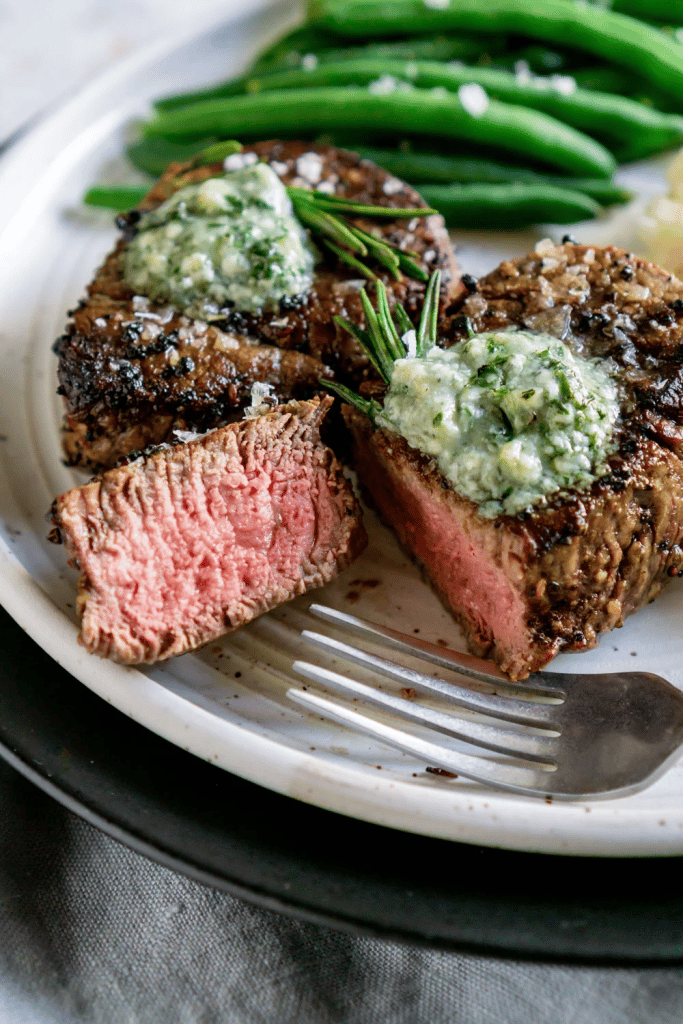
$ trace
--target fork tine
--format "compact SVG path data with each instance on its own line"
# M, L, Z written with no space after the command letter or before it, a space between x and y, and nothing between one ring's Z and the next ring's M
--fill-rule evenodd
M524 733L478 722L467 721L431 708L425 708L408 700L389 694L313 664L297 661L292 666L295 671L311 680L363 699L383 709L395 712L403 718L422 724L460 740L499 754L550 764L554 764L552 753L556 745L556 737L548 734Z
M304 629L301 635L316 646L343 658L378 672L403 684L440 697L464 709L482 713L501 720L521 725L544 727L552 724L554 705L527 703L522 707L521 700L480 693L399 665L318 633Z
M510 688L522 688L532 692L564 695L561 676L557 673L538 673L519 683L512 682L504 673L491 663L464 653L443 648L429 642L359 618L330 607L312 603L308 610L312 615L372 640L381 640L385 646L417 657L471 678L494 684L503 684Z
M553 771L487 762L484 758L447 750L442 746L408 734L391 726L368 718L361 714L309 691L290 689L286 694L293 702L333 720L353 728L417 758L428 765L442 768L457 775L498 788L528 795L541 796L552 788Z

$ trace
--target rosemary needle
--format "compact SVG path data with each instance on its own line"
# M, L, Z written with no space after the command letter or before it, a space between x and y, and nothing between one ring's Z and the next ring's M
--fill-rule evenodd
M386 384L390 384L394 365L397 359L410 355L404 337L407 332L413 331L414 327L402 305L397 302L391 309L386 289L382 281L378 280L375 285L377 297L376 310L372 305L365 289L361 290L360 295L365 315L366 326L364 331L357 325L338 316L334 318L336 323L356 338L373 366ZM436 343L436 336L440 290L440 273L438 269L430 276L416 337L415 356L424 356ZM326 381L320 382L348 403L370 417L373 422L381 407L374 399L365 399L342 385Z

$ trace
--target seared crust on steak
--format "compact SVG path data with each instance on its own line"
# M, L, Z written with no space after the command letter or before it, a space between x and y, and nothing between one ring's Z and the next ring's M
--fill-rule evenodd
M562 334L576 353L612 360L623 394L624 435L638 435L643 432L676 451L683 439L683 283L664 269L614 247L603 248L569 243L557 247L546 241L539 244L537 251L519 259L503 262L495 271L480 280L473 294L450 308L451 322L445 333L450 344L466 336L465 316L476 332L514 327Z
M176 447L167 446L56 498L51 513L73 563L80 567L78 608L83 620L79 639L90 652L124 663L149 663L193 650L287 600L328 582L359 555L367 542L358 502L334 454L320 443L320 424L333 400L328 398L283 406L267 414L232 424Z
M112 305L98 295L74 312L71 330L58 342L60 391L68 396L68 408L62 442L70 464L96 471L111 466L132 452L168 441L176 429L202 432L235 419L250 400L252 384L260 381L274 384L279 400L309 397L320 390L320 378L331 378L333 373L309 356L238 338L207 324L174 314L166 324L131 314L130 303Z
M563 334L575 352L609 359L621 390L621 419L618 425L618 450L608 461L604 474L590 487L562 492L518 515L482 518L474 504L453 491L432 461L411 448L401 437L374 429L362 415L346 406L344 412L354 438L354 457L363 487L409 553L420 563L446 605L460 621L474 652L491 656L513 679L525 678L560 651L594 647L601 632L623 624L625 617L655 597L669 577L683 575L683 468L680 457L683 428L683 283L659 268L617 249L541 243L541 251L504 264L482 280L465 302L448 311L453 318L445 341L455 343L466 334L465 316L477 332L512 327Z
M93 470L111 466L129 451L166 440L174 429L204 430L230 421L248 403L251 386L256 380L272 383L280 400L309 397L320 392L319 378L335 376L358 381L369 373L368 361L354 340L333 323L336 313L361 323L360 287L366 282L326 250L309 294L281 302L279 310L258 316L234 312L207 325L135 295L122 279L120 259L127 243L125 234L89 286L87 297L74 312L65 334L54 346L59 358L59 389L66 399L64 445L69 463ZM322 183L359 202L392 207L425 207L421 196L380 169L346 151L298 142L265 142L244 148L270 164L286 184L310 185L297 176L297 158L315 152L322 160ZM416 253L426 271L442 268L444 306L462 291L448 236L440 216L414 220L355 220L361 226ZM223 173L221 163L193 169L189 165L173 164L138 208L143 211L156 207L181 186ZM417 318L424 290L422 282L386 280L388 289Z

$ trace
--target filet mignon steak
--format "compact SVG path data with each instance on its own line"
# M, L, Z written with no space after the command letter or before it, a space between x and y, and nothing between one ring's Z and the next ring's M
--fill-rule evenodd
M207 324L135 295L122 278L121 261L127 242L125 234L89 285L87 296L74 311L64 336L57 341L59 389L65 400L64 446L69 463L91 469L113 466L123 454L165 441L175 429L204 431L234 419L249 401L251 385L256 381L271 382L281 400L310 397L320 392L319 377L333 376L356 381L368 374L369 364L355 341L333 324L335 313L362 323L358 274L327 251L323 252L310 293L282 301L278 309L259 315L234 312ZM426 207L416 191L372 164L346 151L299 142L265 142L246 147L244 152L267 162L286 184L326 188L358 202L389 207ZM359 226L416 253L425 270L442 269L444 306L462 291L452 250L442 218L433 215L423 219L354 220ZM142 211L153 209L184 185L224 173L222 163L191 169L189 165L173 164L138 208ZM399 282L386 278L387 288L417 317L425 284L406 278ZM301 178L304 171L317 180Z
M667 272L618 249L543 242L529 256L504 263L481 281L467 300L452 308L440 342L452 345L466 335L465 316L477 332L512 327L564 334L573 351L612 360L613 374L620 384L621 404L617 451L608 461L604 474L589 488L559 492L546 502L513 516L481 517L475 504L454 492L433 462L393 433L373 428L364 416L347 406L344 412L354 437L354 458L361 482L372 501L462 625L472 651L490 656L515 680L539 669L560 651L594 647L601 632L623 624L625 617L656 597L669 577L683 575L683 468L680 457L683 434L683 284Z
M333 453L320 442L319 427L332 401L328 398L280 406L272 412L229 425L183 444L163 447L55 499L52 515L71 558L81 571L78 605L82 620L80 640L89 651L125 663L150 663L186 652L239 627L278 604L328 582L359 555L367 541L357 500Z

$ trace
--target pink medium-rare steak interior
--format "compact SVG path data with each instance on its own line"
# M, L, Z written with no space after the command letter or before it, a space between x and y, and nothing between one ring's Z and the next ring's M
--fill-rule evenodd
M532 647L532 639L526 624L526 608L520 593L524 575L524 545L520 538L501 532L498 559L491 558L489 529L474 512L472 503L433 483L434 474L407 471L402 451L409 448L401 438L371 430L360 414L346 407L344 411L354 435L354 460L359 477L386 524L394 531L403 547L426 571L438 595L464 627L472 649L481 655L490 653L495 622L496 643L507 651L510 663L525 662Z
M356 501L336 459L319 441L318 426L331 401L303 403L220 429L200 439L162 451L124 467L108 471L102 478L65 494L55 502L55 518L71 555L81 567L82 642L90 651L128 663L151 662L186 651L239 626L272 607L329 580L364 548L365 538Z

